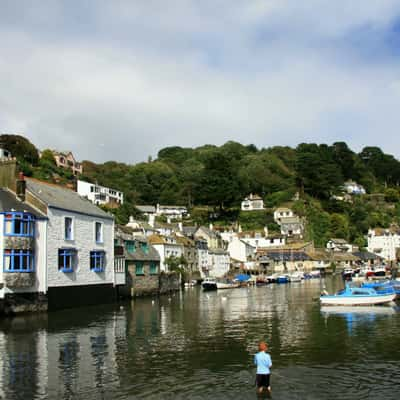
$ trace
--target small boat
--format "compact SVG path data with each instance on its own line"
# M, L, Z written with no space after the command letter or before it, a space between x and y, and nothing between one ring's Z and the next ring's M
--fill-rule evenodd
M203 290L207 291L214 290L229 289L236 288L240 286L240 282L235 282L228 280L218 280L214 278L208 277L202 282L202 286Z
M297 271L290 274L289 278L290 282L301 282L304 278L304 273L299 271Z
M389 303L395 299L396 295L393 289L390 293L378 293L375 289L371 288L351 286L352 285L347 284L344 289L333 295L323 293L320 297L320 301L321 305L336 305L340 306L345 305L347 306L352 305L373 305Z
M281 284L288 283L289 281L289 275L285 274L281 275L279 275L276 279L276 283Z
M217 290L217 283L215 279L216 278L207 277L203 280L202 285L203 290L207 291L212 290Z
M354 271L350 268L345 268L342 273L342 277L344 281L351 281L354 274Z
M272 274L268 276L266 276L266 279L269 284L270 283L276 283L276 280L278 276L277 274Z
M197 285L197 281L196 280L192 280L188 282L185 282L184 284L185 288L189 288L193 287Z

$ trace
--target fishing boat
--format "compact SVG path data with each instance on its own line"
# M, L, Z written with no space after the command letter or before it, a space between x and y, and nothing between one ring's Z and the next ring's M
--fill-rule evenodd
M338 306L363 305L372 305L383 304L392 302L395 298L396 294L393 289L390 293L378 293L374 288L358 287L352 286L347 284L344 289L338 292L334 295L325 294L321 294L320 299L321 305L334 305Z
M208 277L202 282L202 286L203 290L207 291L214 290L229 289L236 288L240 286L240 284L241 283L228 280L218 280L214 278Z

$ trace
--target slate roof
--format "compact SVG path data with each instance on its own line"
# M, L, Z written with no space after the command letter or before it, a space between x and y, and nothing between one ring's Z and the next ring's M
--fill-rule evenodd
M156 211L156 210L155 206L149 205L138 205L134 206L141 212L146 213L155 213Z
M26 186L28 191L45 203L48 207L70 211L86 215L107 219L114 219L113 216L108 214L85 198L81 197L78 193L66 188L32 179L26 179Z
M304 251L296 252L287 252L271 251L267 251L267 255L269 259L271 259L275 261L288 261L286 262L295 261L300 261L309 260L310 258Z
M160 257L157 251L154 247L149 244L148 247L148 253L146 253L139 247L141 246L136 246L135 251L134 253L131 253L126 250L125 251L125 256L126 260L137 261L160 261Z
M0 188L0 212L8 212L13 210L19 212L27 212L39 218L43 218L46 216L26 203L21 201L17 198L15 194L8 190L9 189Z
M373 253L366 251L362 252L353 252L352 254L357 257L364 261L372 260L376 260L382 258L377 255Z
M182 231L186 236L193 236L198 228L195 226L183 226Z

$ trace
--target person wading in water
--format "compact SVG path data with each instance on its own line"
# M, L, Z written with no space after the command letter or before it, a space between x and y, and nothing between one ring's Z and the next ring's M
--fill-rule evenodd
M254 357L254 364L257 366L256 379L257 390L259 394L265 392L271 394L270 379L270 369L272 366L272 361L270 356L267 352L268 348L267 344L263 341L259 343L259 351Z

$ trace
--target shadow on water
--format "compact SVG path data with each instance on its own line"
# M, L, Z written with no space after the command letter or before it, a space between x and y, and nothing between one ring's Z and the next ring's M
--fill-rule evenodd
M320 293L319 280L300 283L204 293L196 287L174 295L151 299L142 299L115 306L102 306L62 311L55 313L19 317L0 321L0 398L9 399L167 399L257 399L254 377L253 357L260 339L265 339L269 344L274 366L271 379L273 399L397 399L397 387L400 383L400 347L397 342L400 329L400 315L397 308L369 310L321 310L319 304L311 299ZM332 289L341 283L329 280L325 283Z

